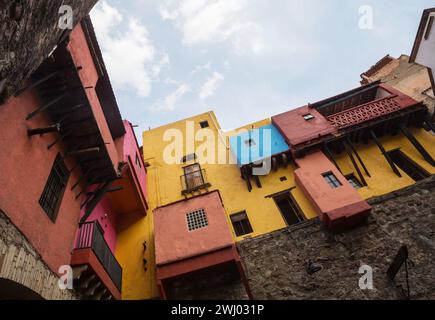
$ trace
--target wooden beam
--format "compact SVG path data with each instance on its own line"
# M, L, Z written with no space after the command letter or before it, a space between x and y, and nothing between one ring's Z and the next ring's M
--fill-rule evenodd
M58 132L60 131L60 124L58 123L55 124L47 127L33 129L29 129L27 130L28 134L28 136L38 135L42 135L47 133Z
M79 224L83 224L90 215L96 206L99 202L104 196L107 192L107 191L110 187L110 185L116 180L112 179L104 183L102 187L96 190L94 196L87 203L85 213L81 219Z
M432 122L430 118L428 117L426 117L424 121L427 125L431 131L435 133L435 124L433 123Z
M73 269L73 279L75 280L79 280L82 276L88 269L89 268L88 265L83 265L79 266L74 266Z
M381 143L378 139L374 132L370 129L369 131L373 139L377 145L383 155L387 161L394 172L397 176L402 177L401 173L400 172L397 168L389 155Z
M399 123L398 127L401 132L406 136L411 143L423 157L428 163L435 167L435 161L432 157L420 143L408 129L403 123Z
M367 183L362 174L359 167L354 158L351 151L345 141L342 141L343 146L344 144L345 150L351 160L352 163L354 167L357 172L360 179L364 186L367 186Z
M69 94L65 92L65 93L59 95L55 98L47 103L41 107L30 113L26 118L26 120L30 120L31 119L36 115L41 112L44 111L60 101L66 97Z
M343 174L342 170L341 170L336 161L331 151L328 146L327 142L324 142L323 144L324 150L327 156L333 163L338 170Z
M256 184L258 188L262 188L262 184L261 183L258 175L253 175L253 178L256 183Z
M36 87L53 78L63 72L66 69L61 69L55 71L28 85L18 90L14 93L15 98L16 97L23 93L24 91L35 88Z
M71 156L80 155L88 153L99 152L100 150L100 148L98 147L89 147L91 148L87 148L75 150L69 151L67 152L65 157L67 156Z
M350 139L349 140L349 136L346 136L346 141L357 158L364 170L368 177L372 177L371 176L364 163L358 153L356 149L353 145Z

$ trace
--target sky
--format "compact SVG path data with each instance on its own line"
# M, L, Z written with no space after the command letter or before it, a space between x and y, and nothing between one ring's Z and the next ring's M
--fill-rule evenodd
M142 131L212 110L214 111L222 128L226 131L326 98L359 86L360 75L387 54L398 57L402 54L410 54L423 9L435 6L432 0L144 0L100 0L90 13L122 116L137 125L136 134L142 141Z

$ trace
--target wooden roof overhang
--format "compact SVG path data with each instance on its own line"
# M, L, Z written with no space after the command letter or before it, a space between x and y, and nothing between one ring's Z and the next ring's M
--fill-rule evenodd
M26 117L28 121L42 112L47 113L53 124L58 128L59 135L57 139L47 146L48 150L61 141L66 147L63 157L74 157L76 164L73 168L69 168L72 172L77 166L81 168L82 176L74 187L82 181L89 185L113 181L119 177L118 168L115 168L106 146L109 142L104 140L86 93L91 88L83 87L79 74L81 67L76 67L64 43L58 47L54 52L39 68L32 76L30 87L35 89L41 100L41 106Z

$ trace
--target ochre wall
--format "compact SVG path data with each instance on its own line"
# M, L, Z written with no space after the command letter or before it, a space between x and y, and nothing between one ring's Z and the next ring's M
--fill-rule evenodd
M260 178L263 188L257 188L254 183L252 192L248 192L246 182L240 178L240 169L234 164L202 164L201 168L206 170L207 179L211 184L209 191L219 190L224 203L227 220L234 240L238 241L248 237L252 237L286 227L285 222L273 199L264 197L296 186L291 192L307 219L317 217L316 213L308 200L296 185L294 179L294 165L289 165L286 169L282 168L264 177ZM123 286L123 299L140 299L156 297L158 293L155 283L155 277L151 265L154 254L152 245L154 237L152 216L148 215L147 217L134 220L118 234L117 258L123 262L124 273ZM180 177L183 173L182 167L189 164L175 164L167 165L163 159L163 152L165 148L172 141L163 141L164 132L168 129L179 129L185 139L186 133L186 121L183 120L145 132L143 136L144 146L144 159L151 164L147 169L150 211L157 207L184 199L181 193ZM246 210L254 231L252 234L242 237L236 237L232 228L229 215L243 210ZM207 120L214 134L216 143L224 150L224 156L228 158L231 153L224 146L225 137L219 137L217 133L219 127L213 113L205 113L189 119L194 122L194 133L200 129L199 122ZM148 242L148 250L142 254L137 254L139 244L145 240ZM150 266L147 271L143 271L142 257L147 259ZM255 127L268 124L271 120L266 120L256 123ZM200 141L195 143L195 148L204 143ZM280 181L280 177L286 177L287 181ZM189 152L185 151L180 157ZM250 128L251 124L245 127Z
M370 173L372 177L368 177L360 167L368 186L357 190L364 199L366 199L385 194L411 185L415 183L408 175L399 169L403 176L400 178L394 173L388 163L375 143L371 142L367 145L363 144L354 145ZM405 136L399 133L397 136L387 136L380 139L381 143L387 151L399 148L409 157L431 174L435 174L435 168L427 163ZM435 136L423 129L411 129L411 131L417 139L435 159ZM358 178L357 173L353 167L351 161L345 152L343 152L335 158L344 175L352 173Z
M202 164L200 168L205 169L207 179L211 184L209 191L216 190L220 192L234 241L238 241L274 231L286 227L285 222L273 199L267 196L295 187L291 192L307 219L318 217L315 209L301 189L295 182L294 172L297 168L293 165L278 170L260 178L263 188L258 188L252 180L253 187L252 192L248 192L246 182L240 178L240 170L234 163L229 164ZM205 113L197 116L144 132L143 136L144 150L144 159L151 165L147 168L148 176L149 200L150 210L182 199L180 177L183 173L182 167L194 162L183 164L166 164L163 158L164 148L174 141L163 141L164 132L169 129L179 129L184 140L180 143L185 143L186 131L192 130L195 134L200 129L199 122L207 120L214 135L214 142L224 149L225 158L231 155L223 143L228 139L217 135L219 127L213 113ZM358 190L359 194L365 199L395 190L413 183L411 179L406 176L399 178L393 173L375 144L370 141L369 145L358 145L361 156L372 174L372 178L365 177L370 186ZM147 272L143 272L142 256L135 254L126 262L129 266L124 278L123 298L132 299L144 299L158 296L153 272L149 267ZM128 252L128 245L136 246L140 241L148 239L148 250L143 255L150 263L154 254L152 246L153 238L153 223L152 218L148 216L133 223L121 233L126 240L124 250ZM427 164L404 137L399 136L381 139L388 150L399 146L418 163L431 173L435 173L434 169ZM252 234L241 237L236 237L228 215L246 210L251 224L254 230ZM422 130L413 130L420 142L435 156L433 137L428 133ZM344 174L352 172L350 160L342 153L338 158L338 162L344 170ZM205 141L196 141L192 150L184 150L180 157L195 150L201 160L201 153L198 147ZM267 119L254 124L254 128L270 123ZM193 121L193 129L186 129L186 121ZM287 177L286 181L281 181L280 177ZM145 283L145 279L149 279L151 283ZM251 124L244 127L250 128ZM235 135L235 130L230 133Z

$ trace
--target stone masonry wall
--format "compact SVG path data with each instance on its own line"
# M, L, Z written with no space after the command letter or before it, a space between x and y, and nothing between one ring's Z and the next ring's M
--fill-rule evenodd
M64 12L59 13L61 5L70 5L73 11L73 24L76 25L85 16L86 16L98 0L83 0L79 1L69 0L46 0L42 1L22 0L0 0L0 101L5 100L24 84L23 83L38 67L46 58L63 37L65 30L60 29L58 26L59 19L64 16Z
M284 229L262 236L242 241L238 245L253 295L255 299L405 299L402 288L406 291L405 265L403 265L393 282L389 281L386 275L386 271L402 245L407 245L409 254L409 282L411 299L435 299L435 175L412 186L369 201L374 207L367 224L341 234L332 234L323 227L318 219L307 221L299 225ZM357 272L363 263L373 267L374 290L361 290L358 285L361 275ZM310 276L306 271L306 266L310 258L313 262L321 264L322 270Z
M0 279L8 279L24 286L32 290L44 299L55 300L75 300L76 298L73 292L69 290L60 290L58 284L59 277L51 271L43 261L39 255L24 236L11 222L3 211L0 210Z

